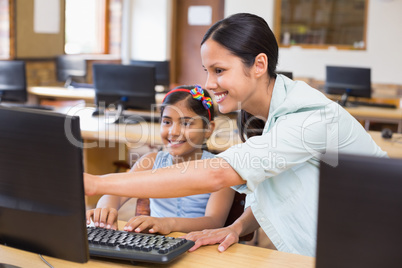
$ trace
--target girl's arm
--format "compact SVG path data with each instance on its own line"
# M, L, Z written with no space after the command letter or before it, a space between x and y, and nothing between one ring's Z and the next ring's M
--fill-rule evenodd
M87 218L87 224L90 224L91 217L96 227L102 227L117 229L118 210L131 198L129 197L124 197L113 195L103 195L99 200L97 204L96 209L88 210L86 214ZM137 172L152 169L157 153L148 153L139 159L135 164L130 172Z
M212 193L208 201L204 217L192 218L173 218L173 225L172 231L178 231L187 233L193 231L197 231L205 229L210 229L223 227L225 223L229 213L231 206L232 206L235 192L232 188L225 188L218 191L219 192Z
M194 218L166 217L157 218L159 217L141 216L131 218L125 226L123 230L130 231L141 232L146 231L153 233L169 234L174 231L186 232L197 231L205 229L219 228L223 226L226 220L233 202L235 192L230 188L225 188L217 192L212 193L208 201L205 213L205 216Z
M215 192L227 187L246 183L231 166L223 158L213 158L204 160L190 161L168 167L145 171L132 173L120 173L101 176L96 176L88 174L84 174L85 193L88 195L103 194L108 194L124 196L129 196L141 198L165 198Z

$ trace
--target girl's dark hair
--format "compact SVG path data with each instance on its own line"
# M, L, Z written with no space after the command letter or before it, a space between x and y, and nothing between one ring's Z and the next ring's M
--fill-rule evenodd
M163 114L164 108L168 105L173 105L180 101L185 100L188 108L198 115L202 117L205 129L210 121L214 120L214 104L209 109L211 117L209 120L209 114L207 108L206 110L201 101L193 98L190 92L180 91L175 92L169 93L168 92L162 104L161 109L161 119ZM173 90L178 89L185 89L190 90L196 87L193 85L183 85L185 86L180 86L173 89ZM204 97L210 97L209 93L204 89Z
M238 13L217 22L207 31L200 45L202 45L210 38L226 48L234 55L242 59L244 65L249 68L254 64L256 56L261 53L265 53L268 58L268 76L276 78L276 68L278 61L278 45L275 36L265 20L258 16L246 13ZM265 124L263 120L257 118L242 109L238 121L240 138L245 142L245 137L249 137L257 135L261 135Z

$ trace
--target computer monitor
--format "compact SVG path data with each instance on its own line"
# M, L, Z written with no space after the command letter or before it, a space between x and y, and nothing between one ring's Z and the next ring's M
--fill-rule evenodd
M84 57L77 55L60 55L56 57L56 64L57 80L60 82L65 82L65 88L75 83L85 83L86 81L87 69L87 65L86 60Z
M152 111L156 104L155 93L155 67L151 66L135 65L107 64L93 64L93 74L95 93L95 102L100 114L106 108L113 106L117 108L117 114L115 115L116 121L122 122L124 119L123 111L127 109L134 109Z
M135 60L131 60L130 63L132 65L148 65L153 66L155 67L155 71L156 85L159 85L164 86L165 89L169 89L170 83L170 61L147 61Z
M348 96L358 97L371 98L371 69L369 68L350 67L336 66L326 66L326 74L325 89L325 93L330 94L342 95L340 104L345 107L347 100Z
M402 159L381 158L355 155L344 155L334 155L324 158L320 165L319 195L316 264L316 268L351 267L363 267L367 268L382 267L402 267L402 245L401 241L402 231ZM335 163L339 164L334 167L325 163Z
M277 74L281 74L286 76L287 77L291 79L293 79L293 73L288 71L277 71Z
M0 61L0 102L9 102L26 103L27 99L26 72L25 63L24 61L12 60L8 61L4 60L5 61Z
M89 254L86 228L82 149L79 145L81 141L79 118L67 116L52 112L20 108L0 107L0 199L0 244L36 253L76 262L86 262L89 258Z

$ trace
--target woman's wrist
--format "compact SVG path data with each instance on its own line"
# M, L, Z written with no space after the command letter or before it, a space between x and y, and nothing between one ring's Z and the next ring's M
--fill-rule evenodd
M237 233L239 237L242 235L243 229L243 222L240 220L236 220L236 221L232 223L232 224L227 227L229 227L235 232Z

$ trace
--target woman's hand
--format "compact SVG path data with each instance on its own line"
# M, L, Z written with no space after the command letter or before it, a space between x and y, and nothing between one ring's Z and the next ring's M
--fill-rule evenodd
M174 221L172 218L162 218L146 216L135 216L137 217L132 217L124 227L124 231L133 231L138 233L141 232L157 233L164 234L168 234L172 232Z
M181 237L183 238L194 241L195 245L189 250L190 252L195 250L203 245L210 245L220 243L218 250L221 252L225 251L228 248L233 244L239 242L239 234L235 231L233 227L229 226L224 228L204 230L202 231L193 232Z
M118 217L118 213L116 209L115 208L111 208L105 207L107 208L98 208L86 211L87 224L90 224L91 217L93 221L95 226L98 227L117 230L118 225L117 223Z

